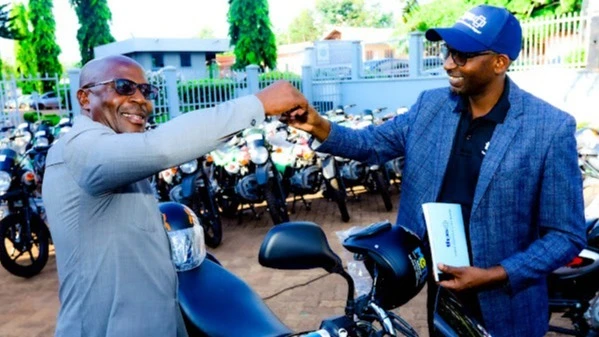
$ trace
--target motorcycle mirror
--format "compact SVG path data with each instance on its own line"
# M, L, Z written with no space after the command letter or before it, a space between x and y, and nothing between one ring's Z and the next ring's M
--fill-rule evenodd
M325 234L321 228L317 224L310 222L288 222L276 226L270 229L262 243L259 254L259 263L263 266L271 268L289 270L322 268L331 273L341 273L343 270L342 261L332 250L329 245Z

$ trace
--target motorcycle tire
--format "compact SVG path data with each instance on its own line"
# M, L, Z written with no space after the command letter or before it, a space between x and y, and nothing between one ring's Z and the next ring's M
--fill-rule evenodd
M277 176L275 174L275 178L269 179L264 192L267 205L270 214L274 225L277 225L285 222L289 222L289 215L288 215L286 202L283 191L281 185L279 181L275 180Z
M200 190L200 209L196 213L200 218L202 223L201 224L204 230L204 239L207 246L214 248L218 246L222 241L222 225L217 207L216 207L214 195L211 189L206 187Z
M32 215L32 221L28 224L23 224L22 216L18 214L10 214L0 221L0 262L7 271L14 275L25 278L30 278L40 273L47 263L49 252L49 232L45 225L41 219L34 220L35 215ZM20 247L21 243L15 243L15 233L17 233L19 223L23 226L31 225L32 242L27 243ZM22 256L26 257L25 253L29 253L29 259L18 258ZM32 250L37 250L37 257L34 257ZM21 264L25 261L31 262L28 264Z
M388 211L392 210L393 207L389 190L389 182L385 178L381 171L375 171L371 173L374 177L374 181L376 185L376 188L382 197L385 208Z
M342 180L338 177L333 179L326 184L328 190L330 187L330 193L337 204L341 214L341 218L343 222L349 222L350 218L347 206L347 196L345 186Z

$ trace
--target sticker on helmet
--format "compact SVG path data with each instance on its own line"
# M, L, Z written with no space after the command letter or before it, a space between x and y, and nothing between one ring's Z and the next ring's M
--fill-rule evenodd
M426 278L428 274L427 262L420 248L418 247L408 255L408 257L413 267L415 275L416 283L416 287L426 282Z

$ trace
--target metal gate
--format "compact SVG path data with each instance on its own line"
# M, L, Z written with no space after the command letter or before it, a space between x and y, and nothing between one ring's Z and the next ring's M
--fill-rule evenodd
M4 126L8 123L15 125L24 122L23 115L28 112L34 112L40 120L42 114L52 113L60 116L68 114L72 111L72 101L70 97L68 81L58 76L47 76L10 78L0 81L0 121ZM44 92L42 88L51 86L54 90Z

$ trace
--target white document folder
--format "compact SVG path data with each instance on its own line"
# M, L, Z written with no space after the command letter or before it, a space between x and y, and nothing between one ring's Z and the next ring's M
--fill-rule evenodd
M451 266L459 267L470 266L470 262L463 219L461 209L461 205L449 203L425 203L422 206L425 219L432 258L433 272L436 281L439 281L439 277L441 273L438 269L437 264L442 263Z

